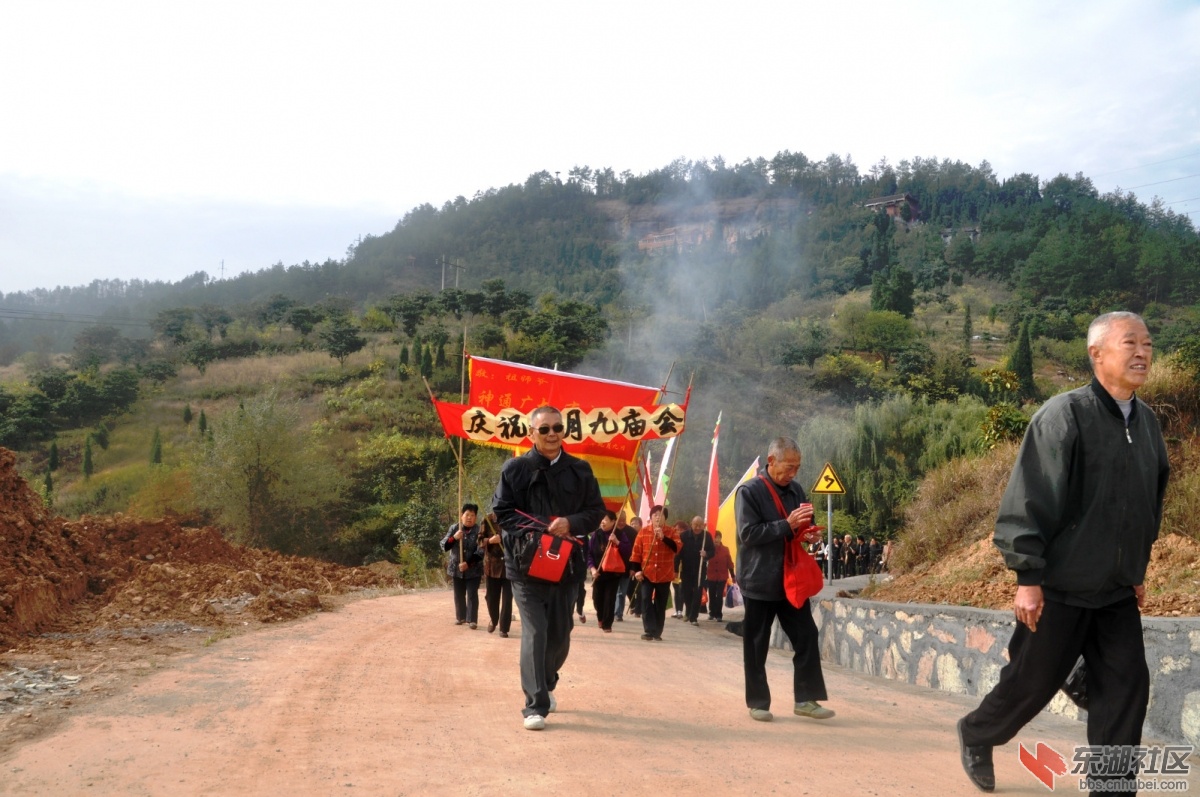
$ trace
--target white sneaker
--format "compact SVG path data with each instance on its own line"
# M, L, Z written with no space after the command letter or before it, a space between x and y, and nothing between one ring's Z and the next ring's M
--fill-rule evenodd
M525 717L524 722L524 728L528 730L543 730L546 726L545 719L541 716L536 714Z
M553 692L549 692L549 713L555 713L558 705Z

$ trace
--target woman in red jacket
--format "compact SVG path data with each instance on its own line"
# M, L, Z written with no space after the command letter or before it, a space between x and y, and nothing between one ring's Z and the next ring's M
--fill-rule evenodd
M720 531L714 532L715 551L713 557L708 561L706 583L709 620L723 621L723 601L725 586L731 575L733 567L733 560L729 549L722 544L722 535Z
M666 606L675 574L674 562L676 553L682 548L678 530L666 524L667 512L665 507L657 505L651 508L651 523L642 529L635 540L629 564L639 585L644 631L642 640L661 640L665 620Z

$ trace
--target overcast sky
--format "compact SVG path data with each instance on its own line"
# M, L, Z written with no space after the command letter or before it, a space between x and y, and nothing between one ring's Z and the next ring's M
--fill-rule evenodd
M273 265L341 258L359 235L386 233L413 206L514 183L539 170L564 172L579 164L642 173L681 158L723 157L730 163L791 149L815 158L848 153L863 172L883 157L894 163L917 156L990 163L999 177L1084 172L1104 191L1130 187L1145 201L1157 195L1181 213L1200 209L1200 3L1136 0L1075 2L703 2L509 3L319 2L73 2L0 0L0 293L115 278L176 280L200 270L228 276Z

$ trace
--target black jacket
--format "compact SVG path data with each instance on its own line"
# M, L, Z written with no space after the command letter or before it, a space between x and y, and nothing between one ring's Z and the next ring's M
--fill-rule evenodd
M1028 427L998 512L993 540L1021 585L1042 585L1046 597L1079 606L1098 607L1132 596L1132 587L1142 584L1161 520L1163 499L1169 476L1167 453L1159 424L1147 405L1136 397L1127 423L1116 403L1097 381L1051 398L1035 414Z
M543 531L555 517L564 517L569 521L571 533L577 537L583 537L598 526L605 509L598 484L588 463L563 451L553 465L534 448L521 456L510 459L503 466L493 501L493 508L502 530L508 576L512 581L520 581L524 578L513 555L532 522L520 513L532 516ZM574 583L582 581L586 578L585 554L581 545L575 545L564 581Z
M784 600L783 567L785 542L793 540L794 534L787 522L786 515L808 500L803 489L795 480L783 489L774 484L784 506L785 515L781 516L769 492L770 488L757 477L738 487L735 498L738 549L737 566L738 582L744 595L757 600ZM770 479L764 468L759 474Z
M701 564L700 552L702 547L710 559L715 553L715 548L712 536L706 531L701 535L697 535L690 530L680 534L682 547L677 557L677 568L680 573L680 578L691 583L698 583L697 576L707 571L707 559ZM700 583L704 580L701 576Z
M482 578L482 564L484 556L483 550L479 546L479 525L464 529L461 549L465 559L460 560L459 554L460 548L459 541L453 539L461 524L457 523L450 526L447 534L442 540L442 548L450 554L447 566L447 574L453 578L468 579L477 579ZM466 561L469 568L465 571L459 571L460 561Z

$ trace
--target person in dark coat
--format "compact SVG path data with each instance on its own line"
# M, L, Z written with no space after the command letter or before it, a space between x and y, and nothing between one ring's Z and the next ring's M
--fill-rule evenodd
M592 533L588 551L588 567L593 579L592 584L593 605L595 609L598 623L602 631L611 632L615 616L617 597L621 582L627 571L634 538L628 534L629 526L620 531L616 525L616 514L607 510L599 529ZM620 566L619 570L603 570L605 555L614 550Z
M586 576L585 552L573 545L565 574L559 584L527 579L521 568L521 556L531 544L535 545L542 531L563 539L585 535L599 524L605 510L598 483L588 463L562 450L564 423L558 408L543 405L530 414L530 436L534 447L522 456L509 459L503 466L492 504L502 530L506 566L521 619L520 678L525 699L522 711L526 730L544 730L546 717L557 707L553 692L568 655L573 624L572 608L581 582Z
M499 637L507 638L511 627L512 613L512 590L505 566L501 535L494 512L486 517L483 523L484 545L484 574L486 581L485 602L489 615L489 624L487 629L490 634L499 627Z
M706 530L703 518L694 516L689 527L680 528L682 549L679 554L681 586L681 599L686 621L698 626L701 592L704 586L707 561L713 556L714 550L713 539Z
M747 706L753 720L771 721L771 696L765 668L773 624L776 619L792 645L794 714L814 719L828 719L835 713L816 702L828 699L821 667L817 628L807 599L799 609L790 604L784 589L784 546L799 536L809 543L820 539L820 530L813 531L813 509L802 488L794 479L801 465L801 453L795 440L781 437L770 442L765 469L737 489L735 507L738 532L738 580L744 600L743 647Z
M1088 691L1087 740L1099 759L1088 763L1106 775L1085 780L1093 795L1136 792L1137 758L1126 755L1139 746L1148 704L1150 684L1140 611L1146 592L1144 581L1153 543L1157 540L1170 469L1163 435L1152 410L1134 394L1146 381L1152 358L1152 341L1144 321L1134 313L1120 312L1098 316L1089 327L1087 343L1094 376L1092 384L1051 397L1031 418L1000 504L993 540L1016 577L1014 612L1017 623L1008 647L1009 663L1001 670L998 682L975 709L957 722L961 763L972 783L983 792L995 789L993 747L1008 743L1055 695L1082 654Z
M471 630L477 628L478 610L478 592L483 573L482 564L484 556L479 544L479 530L476 523L478 506L472 503L467 503L462 506L460 522L452 525L440 544L449 554L447 573L452 580L456 621L458 625L468 624Z

